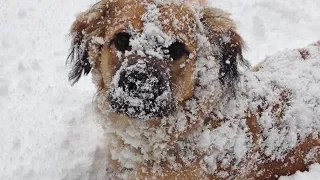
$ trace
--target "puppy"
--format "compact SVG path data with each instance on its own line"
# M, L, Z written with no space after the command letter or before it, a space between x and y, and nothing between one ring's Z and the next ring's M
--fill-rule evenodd
M297 58L278 56L268 59L252 72L242 72L250 67L241 54L244 43L228 13L216 8L209 7L203 2L191 1L149 0L101 0L85 12L79 15L71 28L72 44L69 60L73 65L68 78L74 85L82 75L92 73L93 81L97 88L95 99L96 108L102 119L102 124L106 133L109 163L113 168L108 172L110 178L127 179L274 179L282 175L291 174L298 170L305 170L310 163L320 162L320 143L319 139L320 125L320 98L316 91L315 84L319 85L320 75L309 69L313 67L320 67L319 54L315 53L314 57L318 57L318 61L300 62ZM313 45L313 52L320 52L319 46ZM289 74L300 75L295 78Z

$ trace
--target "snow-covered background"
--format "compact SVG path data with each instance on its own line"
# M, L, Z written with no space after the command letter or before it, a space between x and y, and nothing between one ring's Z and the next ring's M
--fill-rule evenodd
M103 131L95 120L91 104L95 90L89 77L82 78L79 83L72 87L68 83L67 78L68 68L64 65L69 47L68 30L75 18L75 14L89 7L96 0L36 0L27 1L15 0L0 0L0 180L17 180L24 179L28 180L87 179L101 179L100 172L104 171L104 156ZM292 0L210 0L212 5L231 12L238 25L240 34L245 38L248 48L244 56L255 65L267 56L286 48L296 48L305 46L320 39L320 0L306 0L302 1ZM311 173L305 174L298 173L292 177L285 177L289 179L320 179L320 165L315 165Z

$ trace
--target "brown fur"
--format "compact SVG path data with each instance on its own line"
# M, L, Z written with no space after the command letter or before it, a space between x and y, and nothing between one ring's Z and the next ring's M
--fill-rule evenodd
M145 12L145 7L141 4L139 0L129 0L125 2L122 0L102 0L86 12L79 15L71 28L71 34L73 35L75 44L83 42L88 46L89 58L93 67L92 71L94 75L101 75L101 78L97 80L96 84L98 91L106 92L109 88L113 76L120 66L116 53L115 47L109 43L116 33L123 31L129 23L137 32L141 32L143 28L142 16ZM194 17L193 12L187 6L180 4L166 5L159 7L160 11L160 22L173 15L178 19L183 29L178 29L173 26L173 22L168 22L168 25L164 27L163 31L168 34L173 34L183 39L186 47L194 56L182 69L181 66L187 59L186 55L177 61L161 64L170 67L173 87L173 95L183 107L185 101L193 96L196 81L193 76L196 60L197 62L197 42L196 37L191 33L198 30L197 21ZM204 30L208 37L211 43L220 48L222 51L216 54L216 59L221 59L220 70L222 85L229 87L234 86L234 82L230 78L237 78L239 74L237 66L239 61L243 61L242 50L244 46L244 42L241 37L236 31L235 23L229 18L229 14L219 9L211 8L207 7L202 10L203 15L201 21L204 26ZM312 147L320 146L320 140L310 137L295 147L286 157L283 161L276 160L272 161L265 157L263 161L256 162L254 158L249 155L246 162L242 162L240 166L246 169L247 173L241 173L238 168L235 170L230 167L218 167L219 170L224 170L230 172L230 178L237 179L273 179L278 176L291 174L298 170L304 171L311 162L304 162L303 159ZM148 163L139 167L137 171L137 178L140 179L202 179L206 178L213 179L220 179L216 174L206 174L205 170L199 165L202 157L200 153L198 159L190 165L184 165L180 171L173 171L167 167L166 162L163 163L164 171L160 174L150 174L151 170L146 172L141 169L148 169ZM225 119L217 120L215 115L207 117L207 104L199 104L199 107L203 107L202 111L197 113L200 120L196 122L189 121L188 127L183 133L173 134L169 144L193 132L198 127L204 125L209 125L213 130L221 124ZM262 151L257 144L257 140L261 133L259 128L258 121L264 108L257 108L257 112L252 112L248 110L246 119L249 129L253 136L253 140L256 145L251 152L258 152ZM120 126L129 127L131 119L124 115L116 113L110 113L110 121ZM279 121L285 112L280 109L284 105L275 104L270 104ZM107 40L104 44L96 43L93 37L100 37ZM119 162L109 159L115 169L121 168ZM156 119L149 122L151 128L160 125ZM284 104L286 103L286 96L284 91L283 97L279 97ZM229 42L222 41L222 36L226 36L230 38ZM185 21L182 17L186 15L190 16L190 21ZM119 146L124 146L124 142L119 138ZM320 153L317 158L314 162L320 162ZM256 68L252 71L258 71L260 68ZM226 61L230 61L230 63L224 64Z

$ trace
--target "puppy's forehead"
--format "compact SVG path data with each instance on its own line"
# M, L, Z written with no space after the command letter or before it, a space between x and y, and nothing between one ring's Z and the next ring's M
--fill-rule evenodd
M145 11L145 9L144 5L140 2L136 0L125 0L127 1L119 0L114 0L107 4L108 12L108 14L106 18L108 18L108 28L106 36L108 37L112 37L115 32L118 31L122 30L126 28L126 26L130 25L135 29L139 31L143 30L143 24L141 20L143 15Z
M188 46L192 48L195 48L192 46L195 46L196 40L197 25L194 13L186 6L177 4L167 4L159 6L159 20L162 24L162 28L165 33L172 36L176 36L177 39L183 42Z
M129 27L133 28L134 31L141 32L143 31L145 23L147 23L145 18L146 13L150 13L150 7L152 7L151 9L157 12L153 15L157 17L147 19L148 23L154 23L159 25L159 21L161 26L162 31L168 35L173 36L191 46L196 42L195 34L197 30L197 26L196 19L193 12L186 6L184 5L172 3L157 4L152 1L146 1L142 2L138 0L129 0L123 1L117 0L110 3L109 8L109 28L106 33L106 36L110 38L116 33L124 30Z

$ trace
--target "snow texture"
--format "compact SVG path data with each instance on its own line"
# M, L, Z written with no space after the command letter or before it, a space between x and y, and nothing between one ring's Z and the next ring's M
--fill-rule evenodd
M95 2L88 0L68 1L38 1L22 2L17 0L1 1L0 14L0 118L0 143L0 179L20 180L27 179L103 179L107 160L103 134L98 115L93 113L92 101L95 90L89 77L84 77L75 87L70 87L67 81L68 68L64 66L69 47L67 35L75 14L85 9ZM312 46L308 47L312 56L306 61L301 61L301 54L295 50L286 50L269 57L261 72L244 76L254 82L262 78L267 83L257 87L255 83L247 84L243 78L244 91L252 98L268 94L269 86L286 85L279 88L279 94L282 89L299 89L290 95L293 99L291 108L287 109L284 121L289 128L270 129L273 125L265 114L259 123L266 125L263 134L269 137L261 143L266 145L266 153L275 158L281 158L287 149L295 145L298 140L305 138L304 132L319 132L319 99L319 72L309 66L320 67L319 47ZM245 1L224 1L212 0L211 5L225 9L232 13L249 48L245 56L254 64L265 57L282 49L302 47L320 38L320 27L319 18L320 2L311 0L300 3L293 0L284 0L280 2L273 0ZM218 153L206 157L207 166L214 170L215 166L213 159L225 157L225 164L231 160L223 153L226 148L232 151L236 160L241 160L250 146L246 125L243 121L236 122L232 120L213 131L205 130L200 134L195 134L188 146L203 149L215 149ZM106 131L114 131L126 138L122 140L135 147L142 147L141 151L148 152L150 147L145 145L145 139L135 138L142 133L147 137L155 137L151 141L155 142L154 156L160 159L165 155L160 153L164 146L157 142L167 141L168 137L162 128L155 131L148 130L142 120L124 131L118 127L107 126ZM139 162L148 157L133 156L131 149L122 148L122 151L112 152L113 157L120 158L123 165L128 168L134 168L134 162ZM206 64L204 59L200 59L197 65L199 74L205 76L208 71L214 75L200 81L201 85L217 83L217 73L214 69L215 64ZM283 177L280 179L318 179L320 170L319 164L314 164L308 173L298 172L290 177ZM184 131L186 121L184 112L178 110L180 119L171 118L172 124L178 132ZM197 98L202 98L218 89L196 89L204 93ZM184 161L191 161L194 155L191 150L184 152L189 159ZM278 74L263 74L267 72L274 72L280 67L287 67ZM282 138L279 142L288 146L281 146L274 141L280 134ZM301 68L297 74L291 74L291 68ZM162 44L170 44L172 39L166 37ZM280 100L270 96L268 99L273 103ZM160 52L146 51L155 57ZM193 109L195 102L189 101L189 108ZM96 42L101 44L105 40L96 38ZM307 115L310 122L302 121ZM315 77L314 79L306 78L306 75ZM295 66L288 66L294 60ZM217 141L214 137L224 137ZM301 80L295 83L296 76ZM232 115L236 116L238 112L234 111ZM310 131L299 131L306 128ZM225 109L233 109L232 105ZM279 58L283 64L279 64Z
M258 100L257 102L262 104L265 99L269 104L276 103L280 103L278 97L276 97L274 91L279 95L281 94L288 98L290 105L282 104L285 114L282 119L283 123L278 128L274 128L276 122L270 117L272 113L272 106L266 111L264 111L259 123L264 126L263 135L266 139L264 143L265 149L265 153L273 159L281 156L287 149L292 148L302 139L311 134L317 135L320 131L320 98L319 94L320 80L320 75L319 71L320 65L319 58L320 60L320 46L312 45L302 50L310 53L307 58L301 55L301 50L285 50L267 58L258 72L249 75L249 80L254 82L246 87L245 93L251 95L254 100L264 97L264 100ZM256 106L255 102L248 103L253 107ZM263 84L258 82L266 82ZM273 89L273 93L269 91Z
M303 172L297 171L294 175L285 177L285 176L279 178L279 180L315 180L319 179L320 175L320 164L318 163L311 165L308 172Z
M142 119L148 119L156 115L160 112L166 111L170 110L170 106L172 94L168 79L168 72L166 71L160 73L158 69L153 68L147 65L148 60L143 60L139 59L137 63L130 65L127 60L123 62L121 68L117 72L113 78L111 85L110 95L108 100L114 103L112 109L118 109L118 112L126 113L131 117ZM159 73L161 77L157 76Z

